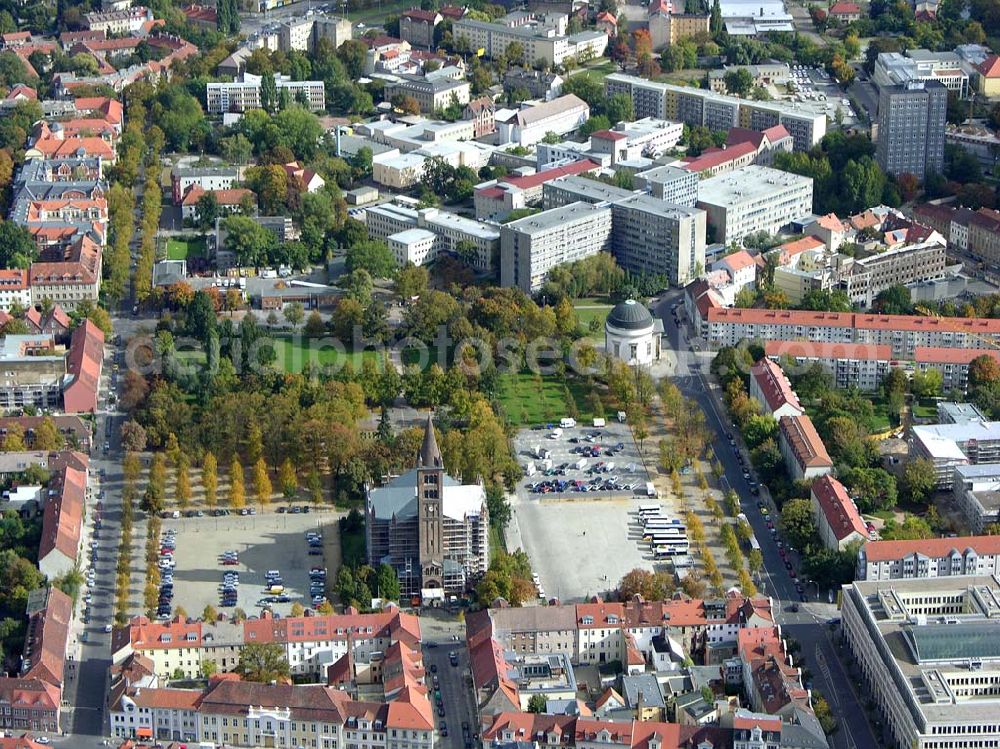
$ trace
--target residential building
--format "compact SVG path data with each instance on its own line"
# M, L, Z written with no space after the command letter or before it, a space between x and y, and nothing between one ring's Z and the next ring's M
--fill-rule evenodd
M215 198L215 202L218 214L232 214L239 211L247 203L256 211L257 197L251 190L244 188L235 188L207 191L196 185L188 189L182 198L180 203L182 220L195 221L199 216L198 204L201 197L207 194L212 194Z
M1000 731L996 718L1000 667L993 643L997 642L1000 604L1000 582L995 575L977 575L945 579L897 580L892 583L859 580L843 588L841 626L846 644L857 661L865 695L874 705L886 733L883 745L897 749L987 749Z
M765 354L767 358L793 366L801 372L816 364L820 365L831 378L834 386L841 389L856 388L864 392L875 392L880 388L884 378L888 373L893 360L890 346L862 344L814 342L809 340L775 340L764 343Z
M592 172L598 170L598 165L587 159L581 159L564 166L554 167L527 174L509 175L494 181L482 183L476 186L474 197L476 218L481 220L502 221L512 212L521 208L532 207L542 204L544 184L562 177Z
M368 490L366 501L366 545L369 562L375 568L386 562L396 570L404 595L418 595L427 590L444 591L448 594L462 594L486 571L489 561L488 525L490 521L483 484L461 485L445 473L432 422L429 416L416 468L394 479L383 487Z
M444 19L438 12L418 9L414 8L405 12L400 15L399 33L401 38L416 47L432 50L435 46L435 27Z
M1000 361L1000 351L990 350L960 349L937 347L916 347L912 360L915 368L923 372L933 369L941 373L942 377L942 389L946 392L954 391L967 392L969 365L974 359L985 355Z
M53 477L43 509L42 533L39 545L38 558L39 569L48 579L53 580L77 568L81 538L85 499L87 487L87 471L66 465ZM81 455L82 462L86 463L86 457Z
M464 80L445 77L426 77L418 75L405 74L397 76L395 80L387 81L384 90L384 96L387 101L392 101L394 97L411 97L418 102L421 112L432 113L445 108L456 102L461 106L468 104L471 97L470 84Z
M81 302L98 302L102 269L102 250L103 236L98 240L89 235L77 235L74 231L75 238L67 245L51 245L42 250L39 261L32 263L29 269L29 281L33 305L41 306L49 302L55 303L72 312Z
M1000 96L1000 56L995 54L991 54L977 66L978 77L977 78L978 85L977 89L980 94L988 98L995 98Z
M803 687L801 670L793 665L779 627L743 628L738 634L738 655L743 693L754 712L781 717L784 722L810 726L814 735L822 739L824 735L812 711L809 691Z
M63 410L68 413L96 413L99 403L100 382L104 356L105 333L92 321L87 319L73 330L70 342L70 348L66 362L68 379L63 389Z
M734 286L737 291L747 287L755 286L757 271L757 259L745 250L740 250L724 256L719 260L712 264L712 271L723 271L727 274L730 284Z
M754 164L757 157L757 151L751 143L744 142L729 146L708 149L698 156L685 158L676 163L682 168L699 175L702 179L723 174Z
M698 207L706 211L708 224L715 229L715 241L728 244L760 231L775 235L794 220L812 213L813 182L811 178L760 166L748 166L723 175L702 180L698 187Z
M105 12L92 12L84 14L84 27L92 31L104 31L108 36L115 35L131 36L143 30L147 25L154 20L153 12L148 8L140 6L135 6L122 10L116 10Z
M772 415L776 420L786 416L801 416L804 411L792 386L779 364L769 358L764 357L750 368L750 380L749 395L761 405L765 413Z
M893 359L915 360L918 349L925 347L939 349L972 349L983 355L991 355L1000 339L1000 321L986 318L944 318L915 316L817 312L810 311L712 308L707 313L709 344L715 347L732 346L745 339L766 341L801 340L829 343L859 343L891 346Z
M856 506L843 485L836 479L828 475L824 475L814 481L811 486L810 497L815 524L820 538L826 548L835 551L843 551L852 544L865 543L868 539L868 530Z
M504 90L509 96L518 91L527 92L529 99L539 99L545 101L550 101L560 96L563 78L555 73L517 67L513 67L504 72L503 83Z
M183 167L177 166L171 172L172 201L175 205L179 205L184 196L192 186L196 186L205 191L211 191L226 190L235 187L240 178L240 170L236 167Z
M683 123L648 117L631 122L616 123L611 130L596 131L590 135L590 153L611 155L611 165L643 158L655 158L672 149L680 140L683 130Z
M20 429L24 437L26 446L30 450L35 447L35 438L38 429L44 419L51 418L58 430L71 448L89 452L92 436L92 429L88 421L76 415L55 414L50 416L22 416L0 417L0 442L4 438L10 429L16 427Z
M968 249L975 256L982 259L988 263L994 264L1000 261L1000 212L985 208L980 208L970 219L968 227Z
M982 465L959 465L955 467L952 489L955 502L970 530L976 534L983 534L988 525L1000 522L1000 464L984 464Z
M910 173L922 180L928 171L941 172L944 162L944 142L947 102L947 89L937 81L913 81L900 85L884 86L880 89L878 115L878 137L876 145L876 158L883 170L894 175Z
M717 93L727 93L725 82L725 76L730 73L734 73L741 70L749 72L753 79L753 85L764 87L773 84L785 85L791 78L791 69L787 63L772 61L758 64L744 65L727 65L722 68L709 71L709 81L710 89Z
M261 109L261 89L262 77L243 72L237 82L207 83L206 88L206 97L207 111L212 114L240 113L253 109ZM275 73L274 78L279 95L284 90L292 101L303 99L311 111L320 111L325 109L325 91L323 81L294 81L288 76Z
M693 14L651 11L648 20L648 26L654 51L659 52L665 47L675 44L682 39L708 33L710 18L708 14Z
M794 140L794 150L808 150L818 143L826 133L826 116L786 102L764 102L727 96L707 90L655 82L635 76L613 73L605 78L605 91L609 97L620 92L632 98L636 116L678 121L692 126L703 125L715 130L727 130L732 127L741 127L759 131L782 124Z
M495 104L489 96L482 96L472 100L467 104L463 113L463 119L471 121L473 125L473 138L479 138L496 132L496 122L495 118L496 110Z
M861 9L857 4L850 2L838 2L830 6L829 13L829 17L836 19L846 24L851 22L860 20L861 16Z
M568 16L560 13L549 13L538 15L522 12L514 12L497 21L485 22L466 17L453 21L452 30L453 37L456 41L464 37L467 41L469 50L480 51L482 56L493 59L503 56L511 44L518 43L523 51L523 61L529 63L543 58L549 66L560 65L568 57L578 57L581 53L595 57L601 56L607 47L608 37L604 32L583 32L567 36Z
M563 206L580 201L592 204L612 203L626 199L635 194L632 190L623 189L599 180L582 175L571 175L546 182L543 186L543 198L542 207L546 210Z
M834 467L823 442L808 415L803 414L798 416L784 416L778 419L779 431L778 443L789 474L793 481L808 480L830 473Z
M634 177L635 187L648 190L653 196L666 202L689 207L694 207L697 201L700 175L674 165L658 166L638 173Z
M0 270L0 311L9 312L13 306L24 309L31 305L31 297L28 274L27 270L19 269Z
M550 132L563 135L577 129L590 118L590 108L583 100L572 94L548 101L524 106L506 118L496 120L497 131L501 143L511 143L521 146L528 146L539 142Z
M612 226L611 249L619 265L630 273L665 275L671 285L684 286L705 267L706 212L700 209L668 204L650 195L636 194L611 204Z
M956 466L972 464L1000 463L1000 422L983 421L957 424L913 425L910 431L910 448L911 458L925 458L933 462L937 477L937 488L944 489L951 487Z
M1000 575L1000 539L995 536L966 536L962 537L944 537L920 540L886 541L871 541L859 550L857 576L858 580L881 581L916 578L922 579L950 576Z
M936 404L937 416L937 423L942 424L957 424L988 420L985 414L973 403L964 403L944 401L940 401Z
M577 202L526 217L501 226L500 258L501 286L515 286L530 294L542 286L549 271L556 266L575 261L610 248L612 231L612 208Z
M61 405L62 388L66 377L65 350L55 346L50 335L9 335L4 337L0 346L0 361L3 367L3 375L0 379L0 405L4 408L19 408L25 405L56 409Z

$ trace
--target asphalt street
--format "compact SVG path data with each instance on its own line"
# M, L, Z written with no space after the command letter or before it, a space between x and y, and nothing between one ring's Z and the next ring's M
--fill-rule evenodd
M812 686L826 696L841 727L829 738L833 749L873 749L881 744L875 737L868 721L861 718L865 715L858 695L854 689L838 656L839 648L832 642L836 627L825 624L830 619L839 619L835 607L827 603L829 591L818 591L815 583L804 583L811 600L800 605L797 613L790 608L800 597L762 515L743 475L743 469L725 434L733 434L749 465L747 453L731 423L724 416L720 392L710 380L709 371L712 355L703 351L692 351L685 327L675 324L670 309L679 302L683 311L683 293L678 290L663 296L653 310L663 321L671 349L678 358L673 379L685 396L695 400L706 415L707 426L715 433L713 448L725 471L726 479L739 496L742 510L747 517L760 544L764 565L758 585L760 592L773 598L776 622L781 625L784 633L800 643L806 667L812 675ZM769 507L770 516L776 517L776 510L763 489L761 495Z

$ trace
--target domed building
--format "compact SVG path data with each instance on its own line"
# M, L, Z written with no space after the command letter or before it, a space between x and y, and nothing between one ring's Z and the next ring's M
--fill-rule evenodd
M607 353L631 365L647 365L659 359L661 351L660 342L663 329L662 321L654 318L644 305L634 300L630 299L617 304L607 316L605 324L605 349Z

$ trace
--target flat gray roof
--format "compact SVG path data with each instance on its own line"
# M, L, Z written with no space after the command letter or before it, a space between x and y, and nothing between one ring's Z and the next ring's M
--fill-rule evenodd
M561 207L555 208L532 215L507 224L504 228L526 234L533 234L551 229L560 225L593 216L599 212L606 211L610 213L610 208L577 201Z

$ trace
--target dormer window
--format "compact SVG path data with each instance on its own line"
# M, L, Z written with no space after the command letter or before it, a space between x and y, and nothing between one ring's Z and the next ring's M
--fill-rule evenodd
M586 615L581 618L581 623L584 625L592 625L594 622L593 617L589 615Z

